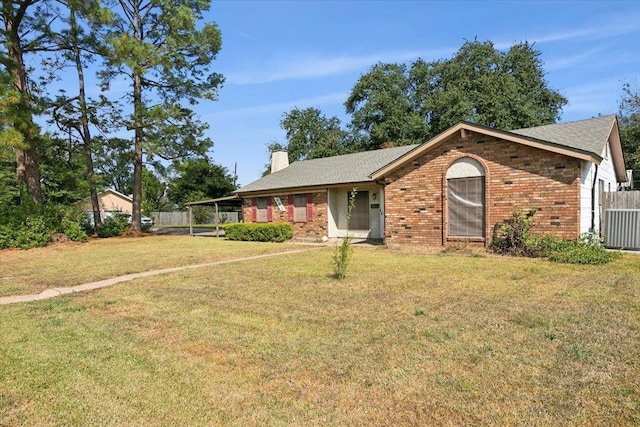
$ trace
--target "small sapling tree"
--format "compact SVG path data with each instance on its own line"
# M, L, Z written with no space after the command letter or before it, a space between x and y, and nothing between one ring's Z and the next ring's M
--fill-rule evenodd
M333 263L334 277L341 280L346 277L346 271L351 258L352 253L351 242L353 237L350 233L350 225L352 213L355 204L355 200L357 192L357 188L353 188L349 197L347 213L347 227L346 234L340 245L336 247L333 257Z

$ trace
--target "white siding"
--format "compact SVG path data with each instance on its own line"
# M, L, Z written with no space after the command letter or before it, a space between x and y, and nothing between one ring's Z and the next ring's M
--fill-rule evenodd
M591 201L593 184L595 178L595 228L594 232L600 232L601 216L599 190L599 180L603 182L605 192L613 191L617 191L617 183L614 166L612 162L610 149L607 144L602 154L603 159L601 163L597 168L597 176L596 173L596 166L590 162L582 162L581 171L581 191L580 214L580 227L581 233L589 232L591 227L591 213L592 205Z
M595 165L590 162L583 161L581 165L581 181L580 214L580 234L588 232L591 226L591 194L595 169Z
M617 191L617 182L615 173L615 169L613 164L611 156L611 152L609 148L609 142L607 144L606 152L609 154L607 155L604 151L602 157L604 158L599 167L598 174L598 179L602 179L605 183L605 192L613 192Z

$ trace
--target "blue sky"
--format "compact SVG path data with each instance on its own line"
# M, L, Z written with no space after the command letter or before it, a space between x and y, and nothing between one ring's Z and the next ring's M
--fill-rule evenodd
M226 81L217 102L200 103L198 112L211 126L208 133L215 143L210 158L232 171L237 161L238 184L245 185L259 178L268 160L266 145L274 141L284 142L284 132L278 127L283 114L294 108L317 107L328 116L334 115L347 122L343 104L357 79L377 62L410 62L418 58L432 60L451 57L466 40L492 41L498 48L505 49L517 42L530 41L540 51L549 86L568 98L569 103L563 110L561 121L572 121L617 112L623 80L640 84L640 2L625 1L521 2L339 1L214 1L206 18L217 22L222 32L223 47L216 61L216 70L225 75Z

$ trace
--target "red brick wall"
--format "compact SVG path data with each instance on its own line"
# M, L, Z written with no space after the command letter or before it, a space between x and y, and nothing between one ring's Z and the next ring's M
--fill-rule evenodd
M288 221L288 198L289 194L272 194L272 207L273 222L290 222L293 228L294 238L309 239L318 239L328 235L328 225L327 192L325 191L312 193L313 207L313 212L312 221ZM252 222L252 197L243 198L243 214L245 222ZM285 207L285 211L280 211L274 199L276 197L280 198Z
M463 157L470 157L480 162L485 170L485 222L485 239L475 241L481 244L490 244L494 225L503 223L517 207L526 211L533 207L539 208L534 216L533 232L543 235L552 234L568 238L575 238L579 236L580 176L580 161L573 158L475 133L469 131L466 139L461 139L459 133L445 141L386 177L385 200L385 241L390 244L403 244L414 243L432 245L440 245L452 242L446 234L447 226L446 174L450 164Z

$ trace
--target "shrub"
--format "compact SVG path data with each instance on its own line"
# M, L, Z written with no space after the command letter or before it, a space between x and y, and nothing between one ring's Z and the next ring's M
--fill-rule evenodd
M46 203L35 204L25 203L24 205L14 206L5 206L0 213L0 248L17 248L28 249L34 247L47 245L54 233L65 233L69 239L77 241L86 241L87 237L83 232L80 225L82 214L76 207Z
M15 233L14 228L8 225L0 224L0 249L2 249L14 247L15 237Z
M531 219L536 209L532 209L525 215L522 210L515 210L510 219L501 226L494 229L494 237L491 244L491 249L495 252L508 255L536 257L546 257L550 260L555 262L585 264L605 264L618 257L619 253L609 252L604 248L601 238L597 235L592 233L585 233L577 240L569 240L551 236L540 238L531 234L529 230L532 223Z
M80 225L84 232L88 235L93 235L96 231L96 230L93 223L92 213L90 218L90 215L84 214L81 219L80 221Z
M88 240L88 236L84 229L83 225L79 222L73 221L66 218L62 220L62 231L70 240L80 242L85 242Z
M585 233L576 241L562 241L554 247L547 250L547 257L552 261L566 263L589 264L605 264L619 257L620 253L612 252L606 250L600 237L592 233Z
M224 226L226 237L231 240L242 241L277 242L281 242L293 238L293 229L289 223L235 223Z
M563 250L552 252L549 256L549 260L562 263L587 264L605 264L617 258L621 255L614 252L609 252L602 248L582 244L578 242L573 242L573 244Z
M54 232L55 231L48 227L43 216L37 215L28 217L25 221L24 224L18 231L15 238L15 247L26 249L42 246L46 246Z
M514 211L509 219L501 226L497 225L494 228L494 236L491 245L491 249L495 252L500 254L522 256L533 256L536 251L536 240L530 233L530 228L533 222L532 218L537 209L533 208L526 213L519 209Z
M125 230L129 227L128 217L126 215L117 213L105 219L100 227L97 227L96 230L97 235L101 238L105 238L114 237L122 235Z

